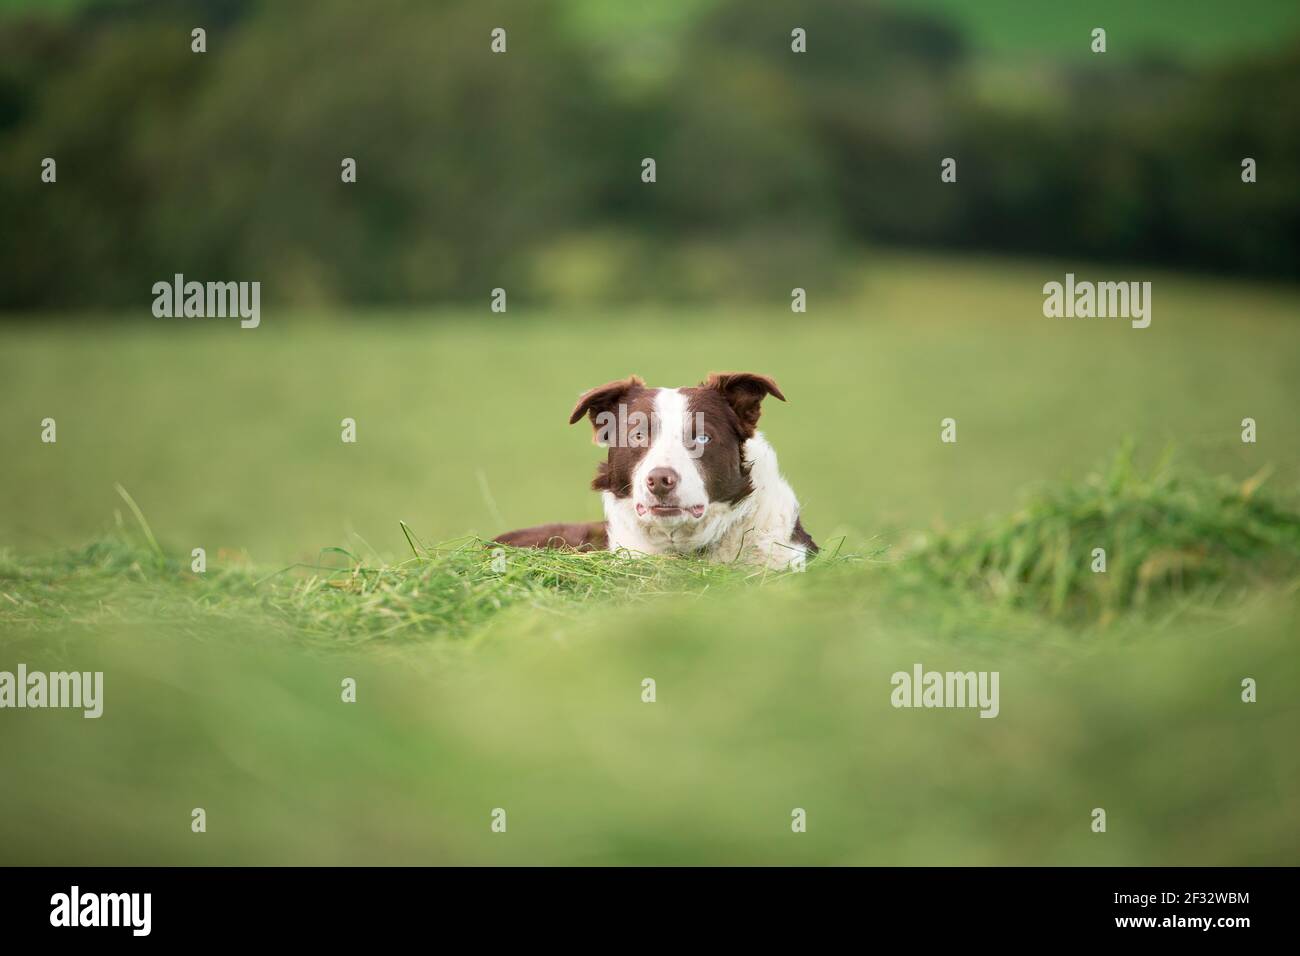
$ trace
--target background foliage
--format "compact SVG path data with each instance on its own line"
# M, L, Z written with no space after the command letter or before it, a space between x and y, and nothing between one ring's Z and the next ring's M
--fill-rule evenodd
M620 13L590 2L478 0L280 3L122 0L49 7L12 3L0 22L0 199L7 221L0 244L0 308L144 306L151 283L176 272L203 278L261 278L268 300L306 304L483 299L497 285L535 302L773 296L797 284L829 288L865 244L885 243L1059 254L1294 278L1300 251L1300 20L1293 5L1260 4L1246 28L1222 29L1217 56L1175 56L1152 39L1152 7L1163 9L1162 24L1181 19L1182 4L1144 4L1141 15L1115 8L1103 17L1115 54L1088 55L1089 26L989 10L948 19L952 4L859 0L675 2L654 14ZM998 30L1020 39L1016 57L991 57L985 46ZM509 30L509 54L491 55L487 37L495 25ZM648 188L638 178L642 157L657 158L660 182ZM1243 187L1239 163L1247 154L1259 161L1259 183ZM939 183L939 160L959 158L958 185ZM790 29L806 28L813 53L790 53ZM57 188L39 183L41 158L58 159ZM208 54L189 52L192 26L208 29ZM338 181L343 156L358 160L358 184Z

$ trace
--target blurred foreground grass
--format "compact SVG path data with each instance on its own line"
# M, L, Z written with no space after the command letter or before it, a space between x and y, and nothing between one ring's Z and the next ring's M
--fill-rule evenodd
M1291 864L1300 848L1296 626L1294 594L1281 587L1258 589L1226 607L1183 606L1163 622L1134 615L1086 638L1037 614L960 606L932 590L908 591L858 568L814 568L771 587L748 585L627 603L605 601L563 614L525 602L502 610L470 642L382 640L329 652L282 642L286 622L248 608L177 613L155 581L150 616L28 633L8 629L4 664L105 671L105 716L87 721L76 711L4 713L3 860L7 863L472 863ZM988 721L972 710L896 710L889 706L891 674L920 662L926 669L1000 671L1000 715ZM1247 675L1259 681L1259 703L1242 704L1240 682ZM808 833L790 833L790 813L797 806L808 811ZM1089 832L1092 808L1108 810L1108 833ZM193 807L207 810L208 833L189 832ZM505 808L509 832L491 834L490 813ZM340 703L341 681L357 680L357 703ZM656 703L641 702L643 679L656 680Z

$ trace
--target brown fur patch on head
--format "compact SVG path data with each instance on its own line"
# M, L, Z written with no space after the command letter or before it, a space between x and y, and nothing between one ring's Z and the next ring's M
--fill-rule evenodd
M593 440L609 449L606 461L599 465L591 487L598 491L610 491L617 497L628 497L631 493L631 480L634 469L649 448L655 389L647 389L637 375L590 389L581 396L570 417L571 425L587 414L593 427Z
M710 501L736 503L753 492L748 469L743 456L744 443L752 433L752 429L747 429L721 391L706 385L682 390L687 398L688 417L691 431L701 428L709 437L707 444L696 447L698 467ZM696 438L694 434L685 436L690 440Z
M644 382L640 377L633 375L626 379L613 381L588 390L581 395L569 418L569 425L575 424L583 415L590 415L594 428L598 427L597 418L600 413L613 410L632 392L644 389Z
M770 377L751 373L711 373L699 388L715 391L722 396L733 411L742 429L745 438L752 437L761 414L761 401L769 394L784 402L785 398L777 385Z

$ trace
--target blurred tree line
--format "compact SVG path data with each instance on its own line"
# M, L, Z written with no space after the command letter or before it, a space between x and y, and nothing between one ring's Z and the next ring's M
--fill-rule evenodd
M791 286L833 283L866 243L894 243L1138 262L1295 279L1300 243L1300 47L1210 68L1095 58L1083 65L977 63L949 23L868 0L723 0L661 57L672 66L639 83L615 82L619 44L597 50L567 26L562 0L412 0L288 2L125 0L90 4L69 15L10 14L0 24L0 308L147 305L151 283L180 272L198 279L261 279L266 299L305 304L483 299L495 285L536 301L665 299L715 295L787 295ZM791 53L790 30L806 29L810 53ZM505 56L488 49L494 27L509 31ZM940 183L940 161L957 158L957 183ZM57 184L39 181L43 157L57 159ZM656 158L658 182L641 183L641 158ZM1241 183L1244 156L1258 161L1259 182ZM207 53L189 49L193 26L207 29ZM357 160L357 184L339 179L343 157Z

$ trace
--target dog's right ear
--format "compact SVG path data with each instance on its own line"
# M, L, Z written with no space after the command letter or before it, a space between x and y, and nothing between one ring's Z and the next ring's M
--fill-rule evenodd
M612 413L617 417L618 404L627 402L631 394L644 387L644 381L637 376L633 375L626 379L608 383L589 390L582 395L570 415L569 424L574 424L585 415L589 416L594 427L598 432L601 427L598 417L603 413Z

